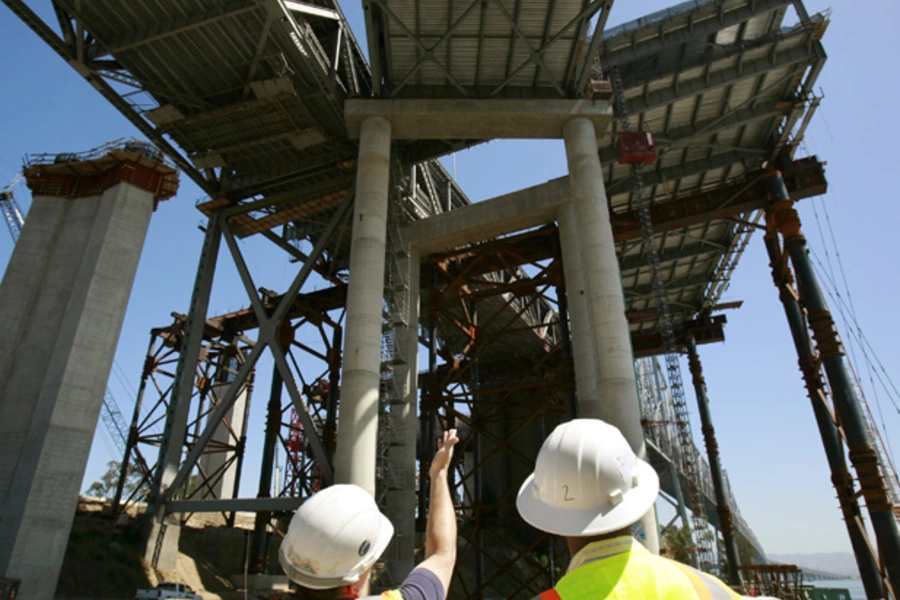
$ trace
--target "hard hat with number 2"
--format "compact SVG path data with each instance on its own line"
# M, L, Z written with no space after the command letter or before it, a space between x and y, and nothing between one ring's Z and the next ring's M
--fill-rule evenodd
M543 444L537 457L534 473L522 484L517 497L517 507L523 519L540 530L559 535L574 537L598 535L622 529L636 522L653 506L659 492L659 477L651 466L636 456L618 428L597 419L576 419L557 426Z

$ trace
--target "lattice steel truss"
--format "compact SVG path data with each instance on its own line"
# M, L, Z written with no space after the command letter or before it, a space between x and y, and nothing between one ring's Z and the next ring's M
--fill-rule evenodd
M174 371L172 367L178 362L186 316L175 313L172 325L153 329L132 417L113 508L117 512L137 500L144 500L152 479L153 467L158 457L154 448L158 448L164 435L163 424L170 407ZM210 332L202 347L194 376L190 415L184 447L187 452L196 444L198 433L218 404L224 388L230 384L254 343L241 333L228 338ZM178 493L179 498L219 498L223 493L230 497L237 497L239 480L235 478L231 489L223 490L219 485L228 469L240 470L243 457L247 418L253 386L252 375L242 386L241 392L246 398L243 413L235 421L241 425L235 427L230 419L223 420L217 437L203 448L202 455L224 454L226 459L218 461L214 470L206 470L204 461L199 461L196 470ZM124 485L131 465L141 474L141 481L123 499Z

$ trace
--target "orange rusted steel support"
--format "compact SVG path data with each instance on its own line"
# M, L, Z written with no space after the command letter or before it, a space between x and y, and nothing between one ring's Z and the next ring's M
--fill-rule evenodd
M705 381L695 339L691 334L685 337L688 354L688 360L699 411L702 429L716 500L721 532L726 552L728 581L732 586L742 585L739 568L739 559L731 511L726 494L723 474L715 431L712 421Z
M888 502L883 480L877 466L870 463L874 456L859 408L859 404L844 363L839 340L807 253L806 241L801 231L799 218L786 189L780 172L773 171L766 177L770 203L767 212L767 228L766 243L775 279L792 333L805 383L812 403L846 524L868 598L897 597L891 591L900 589L900 540L895 519ZM886 572L882 574L877 558L867 539L861 513L853 491L852 478L846 467L836 422L840 423L850 447L850 457L859 476L862 494L865 498L881 556L881 564ZM820 375L820 364L826 371L837 415L831 414ZM796 272L799 297L791 286L791 273L787 264L788 256ZM811 343L803 313L805 309L815 343ZM784 238L784 252L779 248L778 233Z

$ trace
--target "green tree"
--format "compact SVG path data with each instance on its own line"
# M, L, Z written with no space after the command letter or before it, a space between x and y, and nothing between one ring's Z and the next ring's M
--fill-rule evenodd
M86 492L87 495L95 496L110 499L114 498L121 470L121 463L118 461L109 461L107 464L108 470L101 476L100 480L93 482L88 488ZM126 497L136 490L141 482L141 476L139 472L133 464L129 464L126 479L123 490L123 496Z
M693 550L694 544L690 534L690 529L685 526L678 527L673 525L663 529L662 534L662 549L666 556L684 564L691 565L691 553Z

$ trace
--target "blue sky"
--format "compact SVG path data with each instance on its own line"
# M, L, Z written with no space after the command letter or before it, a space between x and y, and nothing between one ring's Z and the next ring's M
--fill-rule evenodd
M700 347L724 466L730 476L742 512L766 548L771 553L850 551L808 399L803 389L788 329L770 274L761 237L754 237L723 300L744 300L743 308L728 313L725 343ZM863 11L840 5L823 40L829 59L818 81L826 97L810 128L804 150L828 161L829 194L798 206L813 250L822 263L841 261L849 291L840 292L855 305L856 322L890 375L900 362L894 318L898 285L893 266L893 225L900 221L900 206L890 183L895 167L891 145L900 133L891 100L898 95L895 57L900 55L900 41L890 27L900 19L900 6L878 1ZM0 8L0 69L5 91L0 96L0 187L15 176L26 153L81 151L136 133L130 124L5 8ZM162 205L153 217L117 351L117 365L110 386L127 417L130 412L151 328L169 324L171 311L186 312L202 236L196 227L205 219L193 206L203 194L185 177L177 197ZM566 174L562 142L548 142L496 142L458 154L455 167L459 181L474 202ZM251 239L243 244L260 286L284 291L297 267L282 253ZM883 389L871 387L865 361L857 349L857 367L887 442L894 444L895 465L900 454L900 414ZM222 266L210 308L213 315L247 305L233 270ZM669 5L657 0L638 3L619 0L608 23L614 25ZM86 484L100 476L107 460L118 459L101 432L94 445L85 480ZM344 6L362 46L364 38L358 1ZM266 385L258 379L253 421L261 424ZM13 243L5 230L0 233L0 269L6 266ZM256 467L251 467L242 487L244 496L256 492ZM24 209L31 203L26 190L19 188L17 198ZM829 5L809 0L809 12L823 11ZM826 233L828 251L818 232L817 221ZM43 11L49 3L32 1L31 5ZM841 331L846 343L852 338L845 326ZM831 243L829 223L837 245Z

